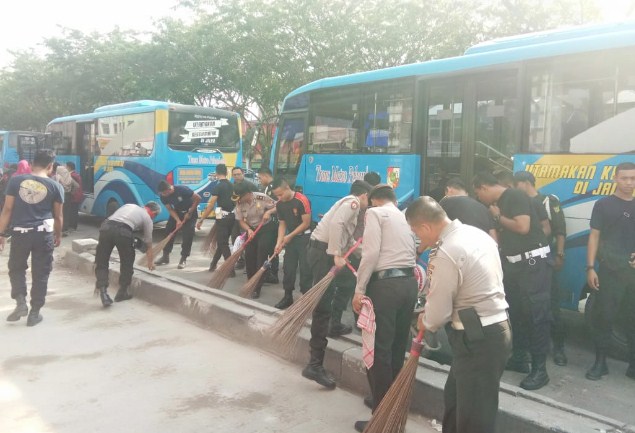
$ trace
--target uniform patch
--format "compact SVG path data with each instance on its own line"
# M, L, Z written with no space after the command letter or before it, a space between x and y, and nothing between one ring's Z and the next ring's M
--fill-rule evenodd
M355 210L358 209L359 206L357 202L356 201L352 201L351 204L351 209Z

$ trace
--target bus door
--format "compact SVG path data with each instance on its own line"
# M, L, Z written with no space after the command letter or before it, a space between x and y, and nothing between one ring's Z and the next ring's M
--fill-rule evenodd
M76 147L79 160L75 162L77 166L76 171L81 175L84 193L94 193L94 157L96 156L94 151L97 144L95 132L95 123L91 121L87 122L78 122L76 125Z
M305 169L306 162L302 161L302 156L305 152L306 147L305 138L306 123L307 119L305 114L290 116L284 117L277 132L277 138L275 160L274 164L276 175L282 175L290 182L299 186L303 189L307 187L305 180L305 172L301 170L301 166Z

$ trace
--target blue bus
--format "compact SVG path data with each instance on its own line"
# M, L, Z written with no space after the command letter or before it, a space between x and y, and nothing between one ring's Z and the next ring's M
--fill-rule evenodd
M621 23L587 26L510 37L474 45L461 56L318 80L292 91L284 100L279 126L272 148L271 169L292 179L311 200L316 221L339 198L347 194L350 184L369 171L379 172L383 181L395 187L401 208L423 193L441 199L447 178L459 176L469 183L475 172L528 170L535 174L541 191L561 197L568 226L565 269L559 274L564 306L576 310L585 285L585 255L591 209L597 199L612 192L611 176L616 164L622 161L635 161L635 137L632 126L635 122L635 21Z
M224 163L231 168L242 163L242 150L241 118L237 113L213 108L183 105L165 102L142 100L99 107L91 113L63 117L52 120L46 128L57 156L57 161L63 163L73 160L82 178L85 198L80 207L81 212L102 217L110 215L120 206L127 203L143 204L149 200L159 200L156 190L157 183L164 179L173 184L186 185L202 196L201 209L205 206L215 180L214 176L216 164ZM156 221L168 220L169 214L164 208Z
M38 132L16 131L8 131L0 130L0 167L4 170L8 169L11 165L16 164L21 160L26 159L31 163L35 152L38 148L43 148L48 145L44 134Z

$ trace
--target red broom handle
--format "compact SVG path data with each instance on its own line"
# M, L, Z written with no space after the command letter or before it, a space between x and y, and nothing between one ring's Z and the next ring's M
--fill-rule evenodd
M425 331L425 330L422 326L417 335L413 340L412 343L410 352L410 356L419 357L422 349L423 347L423 343L422 343Z
M355 277L357 277L357 272L355 268L354 268L347 260L346 265Z
M253 240L258 232L262 227L264 223L262 220L260 223L253 232L252 236L247 239L244 243L243 246L247 245L252 240Z
M345 259L347 259L357 248L362 242L362 238L360 237L352 247L347 251L343 257ZM333 265L329 272L336 273L341 269Z

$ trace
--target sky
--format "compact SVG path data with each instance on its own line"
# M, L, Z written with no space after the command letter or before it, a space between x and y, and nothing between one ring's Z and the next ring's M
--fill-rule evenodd
M175 14L174 8L177 0L38 0L2 0L2 10L0 17L0 67L8 64L11 58L7 51L35 47L44 38L60 34L60 26L77 29L86 32L96 31L105 33L117 26L123 29L133 29L141 31L152 30L154 21L162 17ZM632 0L598 0L605 22L623 19Z

